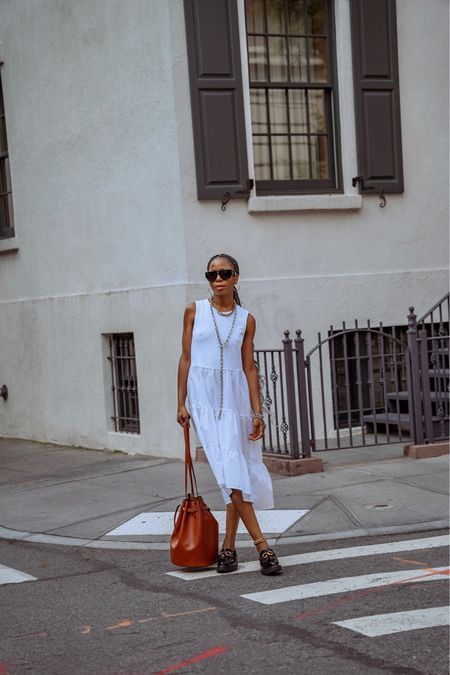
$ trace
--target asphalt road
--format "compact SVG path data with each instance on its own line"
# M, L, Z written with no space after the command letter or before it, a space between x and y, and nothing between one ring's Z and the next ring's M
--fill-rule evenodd
M436 608L448 605L448 575L438 576L434 570L448 565L448 550L440 538L447 532L428 532L277 547L278 556L304 556L288 560L282 576L263 577L257 569L235 574L182 578L166 574L173 570L165 551L123 551L79 548L0 540L0 564L29 574L37 579L9 584L7 569L0 584L0 674L30 673L50 675L140 675L176 673L301 673L305 675L375 674L392 673L441 675L448 674L448 626L436 625L405 631L407 621L436 621ZM412 542L418 539L432 539L440 545L429 548L406 543L389 550L376 548L388 542ZM335 622L395 613L394 617L383 617L360 624L339 625ZM252 549L238 549L240 562L256 560ZM358 631L373 629L387 634L370 636Z

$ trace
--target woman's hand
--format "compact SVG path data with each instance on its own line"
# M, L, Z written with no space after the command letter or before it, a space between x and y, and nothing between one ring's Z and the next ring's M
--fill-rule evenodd
M264 431L266 426L263 419L259 418L254 418L252 421L253 431L248 435L249 440L255 441L261 439L263 436Z
M189 425L190 415L186 407L184 405L178 407L177 417L177 421L180 425L184 427L186 424L189 429L190 423Z

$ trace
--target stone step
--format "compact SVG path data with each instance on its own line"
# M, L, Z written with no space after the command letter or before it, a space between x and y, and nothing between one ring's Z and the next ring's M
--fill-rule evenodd
M432 368L428 370L430 377L437 378L449 378L450 376L450 369L448 368L442 368L438 367L435 369Z
M363 422L368 423L373 425L377 424L381 424L400 427L403 430L409 431L410 427L410 418L408 413L400 413L400 414L389 412L384 413L368 414L363 416Z
M400 391L398 392L387 393L386 398L390 400L408 401L408 391ZM450 400L450 392L439 392L431 391L430 394L431 400L434 401Z

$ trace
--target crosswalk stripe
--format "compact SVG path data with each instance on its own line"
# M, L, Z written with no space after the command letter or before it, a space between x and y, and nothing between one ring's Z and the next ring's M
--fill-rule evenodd
M26 581L31 581L36 580L36 577L30 575L19 570L5 566L0 564L0 585L15 583L20 583Z
M269 605L295 600L354 591L367 588L373 588L393 583L413 583L425 581L432 581L442 579L448 579L449 567L443 567L420 571L416 569L413 578L411 569L387 573L377 573L365 575L338 578L325 581L292 586L241 595L242 598Z
M448 534L435 537L391 542L354 547L350 547L312 552L280 557L279 561L284 567L326 561L360 557L378 554L425 549L448 546L449 542ZM188 581L211 577L217 578L221 576L216 573L215 569L196 571L171 571L166 574ZM232 574L256 571L260 568L258 560L239 564L238 570Z
M442 607L437 607L375 615L350 619L342 621L332 622L336 625L352 630L368 637L373 637L419 629L450 625L450 607L444 606Z

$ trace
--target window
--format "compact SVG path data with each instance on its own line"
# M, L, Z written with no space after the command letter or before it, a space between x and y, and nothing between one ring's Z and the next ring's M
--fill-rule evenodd
M328 191L337 188L335 138L333 112L336 107L333 65L335 61L332 40L332 3L328 0L246 0L246 21L248 52L254 164L257 194L291 194L303 192Z
M110 336L110 354L108 358L111 364L114 413L112 417L117 432L140 433L140 427L136 363L133 334L115 334Z
M363 194L403 192L400 110L395 0L350 0L336 3L332 0L184 0L186 34L198 200L211 199L226 202L230 199L250 199L255 202L262 195L261 205L271 202L265 195L280 195L283 203L285 195L293 195L308 208L326 199L327 208L360 208L354 201L356 184ZM340 68L353 69L354 108L349 106L351 96L346 88L338 116L337 66L336 45ZM345 176L341 178L339 115L344 122L342 149L346 151ZM255 177L248 163L247 142L251 136ZM256 198L251 189L253 176L256 180ZM355 120L356 130L351 130L350 119ZM343 84L348 87L350 81L347 73ZM313 205L304 195L312 195Z
M4 239L14 237L12 201L11 183L9 165L8 151L3 93L1 78L0 72L0 239Z

